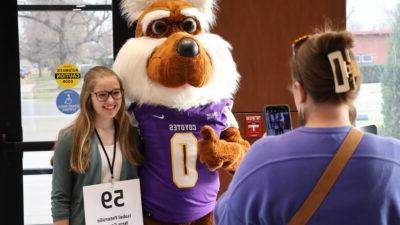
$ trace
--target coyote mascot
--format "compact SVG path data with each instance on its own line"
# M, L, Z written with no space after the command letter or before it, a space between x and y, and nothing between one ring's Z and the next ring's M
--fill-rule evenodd
M128 100L132 101L129 110L139 130L144 146L144 162L140 170L140 178L145 224L193 224L204 225L213 224L213 212L219 187L219 178L217 169L224 169L233 174L250 144L242 138L238 129L238 125L231 110L240 77L232 57L230 44L217 35L208 32L215 21L214 11L216 6L216 0L123 0L121 4L122 10L130 23L137 23L135 37L128 40L118 53L113 68L123 81Z

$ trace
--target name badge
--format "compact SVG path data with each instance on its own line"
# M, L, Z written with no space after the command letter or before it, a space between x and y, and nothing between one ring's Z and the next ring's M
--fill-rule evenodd
M129 180L114 182L113 184L108 183L86 186L83 187L84 206L85 214L85 220L86 224L93 225L143 225L143 218L141 200L139 179L132 179L134 180Z

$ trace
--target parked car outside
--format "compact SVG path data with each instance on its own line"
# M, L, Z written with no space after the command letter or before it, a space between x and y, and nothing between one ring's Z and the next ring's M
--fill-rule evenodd
M32 70L27 68L21 67L20 70L20 78L23 79L32 74Z

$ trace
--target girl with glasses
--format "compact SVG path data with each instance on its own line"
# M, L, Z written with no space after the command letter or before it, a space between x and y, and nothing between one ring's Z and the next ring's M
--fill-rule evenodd
M56 143L53 164L53 174L51 200L52 204L52 213L54 224L59 225L68 224L85 225L85 217L83 199L83 186L119 181L137 178L137 165L143 160L137 146L137 132L130 124L130 118L126 111L121 80L111 69L99 65L89 70L85 76L80 98L80 111L72 125L62 130Z

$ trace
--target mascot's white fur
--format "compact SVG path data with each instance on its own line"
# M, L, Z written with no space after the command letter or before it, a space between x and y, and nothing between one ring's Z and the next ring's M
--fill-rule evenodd
M241 137L235 117L231 111L233 97L237 90L240 77L231 54L231 45L217 35L208 32L215 22L216 0L123 0L121 4L122 10L127 19L131 23L137 22L135 37L128 40L120 50L114 64L113 68L123 81L126 98L132 102L130 110L140 132L144 145L144 163L140 171L143 207L145 214L145 224L213 224L213 211L219 186L217 169L222 168L233 174L250 144Z

